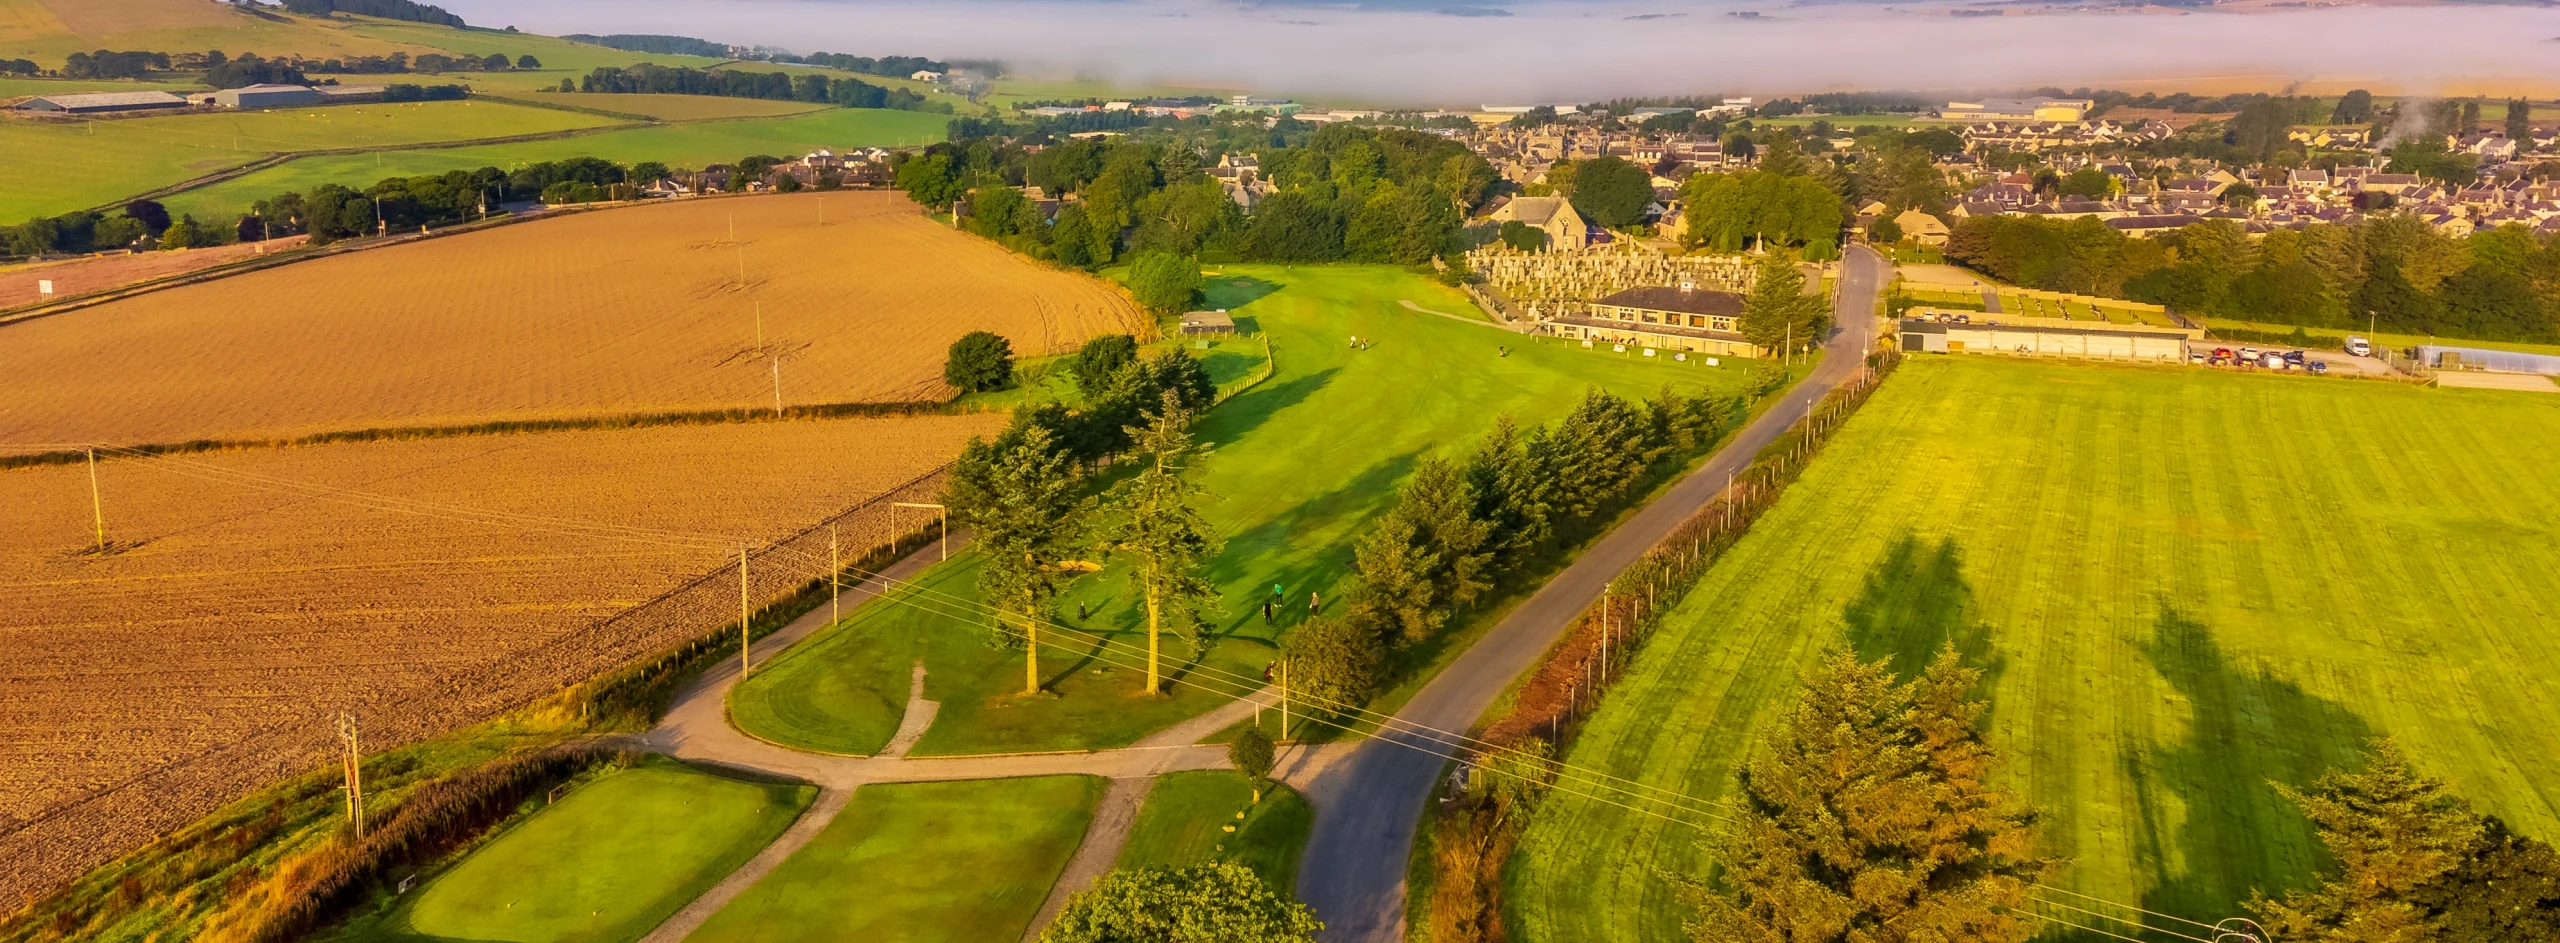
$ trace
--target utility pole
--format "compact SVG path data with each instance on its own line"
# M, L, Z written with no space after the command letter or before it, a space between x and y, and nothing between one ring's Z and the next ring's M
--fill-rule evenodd
M762 326L761 302L759 298L754 304L755 312L755 344L760 347L764 345L764 334ZM743 269L741 269L741 283L743 286Z
M778 354L772 358L772 374L774 397L774 409L776 418L780 418L783 413L782 396L779 384L779 371Z
M96 535L96 550L103 554L107 548L103 527L102 499L98 479L94 447L88 450L88 469L93 499L93 519Z
M347 754L342 763L349 819L355 835L360 840L365 831L361 785L359 729L353 714L342 713L339 717L339 732L347 747Z
M1280 688L1279 701L1281 718L1280 723L1280 739L1286 740L1290 727L1288 663L1284 658L1279 664L1279 676Z
M751 669L749 657L749 625L751 618L747 568L748 562L748 549L742 545L740 553L741 617L741 677L747 676Z
M1038 631L1037 619L1027 617L1023 620L1026 636L1026 682L1025 695L1036 695L1040 689L1037 663Z
M829 573L830 593L830 625L840 620L838 601L840 594L839 582L841 570L839 559L838 539L836 525L831 523L829 527L830 535L830 569Z

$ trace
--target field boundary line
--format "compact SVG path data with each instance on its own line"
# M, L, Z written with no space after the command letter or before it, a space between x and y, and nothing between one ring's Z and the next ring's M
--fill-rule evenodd
M520 420L500 420L462 425L372 427L273 439L208 439L112 446L122 454L100 457L105 460L228 451L371 442L419 440L478 436L631 429L663 426L753 424L796 421L968 414L984 410L953 401L867 401L789 406L778 416L768 408L745 407ZM84 448L58 448L26 454L0 457L0 470L86 462L90 453Z

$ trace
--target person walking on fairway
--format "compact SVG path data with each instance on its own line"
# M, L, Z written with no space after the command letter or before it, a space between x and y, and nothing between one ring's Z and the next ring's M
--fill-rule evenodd
M1262 605L1261 609L1263 618L1266 626L1273 625L1273 606L1271 600L1265 600Z
M1310 616L1319 615L1321 610L1320 596L1318 593L1311 591L1310 596Z

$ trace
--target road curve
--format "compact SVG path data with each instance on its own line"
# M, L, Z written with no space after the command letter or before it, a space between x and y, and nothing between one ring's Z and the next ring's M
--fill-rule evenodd
M1395 717L1412 727L1467 732L1514 679L1533 666L1613 577L1705 504L1764 447L1805 414L1811 403L1855 374L1875 339L1875 300L1890 271L1889 262L1861 245L1849 248L1835 297L1835 322L1842 326L1826 343L1826 356L1818 368L1714 454L1707 462L1610 532L1511 613L1424 687ZM1422 733L1384 731L1322 767L1303 786L1316 808L1315 828L1301 865L1298 894L1326 924L1324 943L1400 943L1404 938L1406 868L1413 836L1428 791L1454 748Z

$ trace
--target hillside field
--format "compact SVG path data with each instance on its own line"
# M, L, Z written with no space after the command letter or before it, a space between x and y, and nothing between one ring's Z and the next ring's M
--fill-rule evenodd
M1845 428L1782 501L1675 611L1571 751L1569 762L1705 798L1725 795L1734 766L1798 690L1797 677L1828 649L1846 648L1909 670L1950 642L1986 671L1990 738L2004 762L1997 775L2041 811L2044 850L2071 859L2056 886L2205 922L2239 914L2249 892L2307 885L2319 853L2306 821L2270 784L2303 785L2327 768L2355 764L2371 737L2396 737L2426 770L2529 835L2560 838L2560 641L2547 630L2560 622L2560 398L2340 380L2002 360L1925 358L1908 363ZM1544 804L1515 857L1507 899L1517 940L1676 940L1684 911L1673 878L1705 873L1699 829L1561 793Z
M12 222L119 202L138 194L276 154L324 149L404 145L555 132L623 123L603 116L482 99L394 104L368 103L261 111L196 113L99 120L66 121L17 118L0 119L0 166L31 172L42 167L46 186L0 188L0 219ZM230 220L204 217L218 226Z
M103 254L62 261L0 267L0 309L98 292L158 278L204 270L302 246L307 237L293 236L264 241L176 251L159 251L137 254ZM53 295L43 295L43 283L53 282Z
M960 605L916 594L951 594L974 602L978 556L965 552L917 577L918 589L900 591L783 653L732 691L731 717L743 729L774 741L848 753L874 753L897 730L915 658L927 663L926 697L941 702L937 719L914 750L921 755L1115 747L1242 694L1230 676L1257 680L1283 634L1303 623L1312 592L1339 614L1354 544L1427 454L1459 459L1507 412L1523 425L1556 421L1593 387L1640 399L1664 387L1738 391L1751 376L1744 362L1717 368L1587 350L1409 310L1402 301L1449 313L1474 310L1462 294L1393 267L1227 265L1208 278L1208 301L1271 338L1279 364L1275 376L1203 415L1194 432L1204 451L1189 467L1205 495L1199 507L1225 546L1204 574L1220 592L1211 646L1199 657L1179 635L1163 640L1167 670L1203 684L1177 684L1162 698L1136 698L1144 669L1046 650L1040 664L1055 698L1022 699L1023 657L987 644L987 624ZM1144 649L1143 617L1117 563L1072 585L1055 607L1072 626ZM1276 582L1287 588L1276 625L1265 625L1258 606ZM1365 351L1348 346L1353 335L1371 342Z
M949 117L930 113L873 109L830 109L751 120L661 125L518 143L306 157L170 196L164 200L172 212L194 213L201 219L227 219L282 191L304 192L321 183L336 183L362 189L385 177L424 175L578 157L595 157L628 165L653 160L679 168L697 168L757 154L794 158L821 147L912 146L942 141ZM648 100L691 96L613 95L593 98L638 99L634 107L655 107ZM705 102L765 104L756 100L701 97Z
M940 373L948 344L973 329L1003 332L1021 355L1063 351L1096 334L1136 329L1140 318L1123 293L1096 279L1046 267L924 218L901 193L807 193L601 210L284 266L10 326L0 347L0 373L12 377L12 397L0 406L0 443L152 442L693 409L771 408L776 360L785 404L939 400L949 395Z
M1002 426L1002 416L991 414L692 426L375 442L102 462L98 472L112 554L94 555L88 471L74 464L0 471L0 635L11 653L0 675L0 828L170 759L192 755L330 705L346 705L423 686L480 693L491 667L557 640L732 560L738 543L778 538L950 460L968 437ZM377 713L367 724L386 731L402 727L401 717Z

